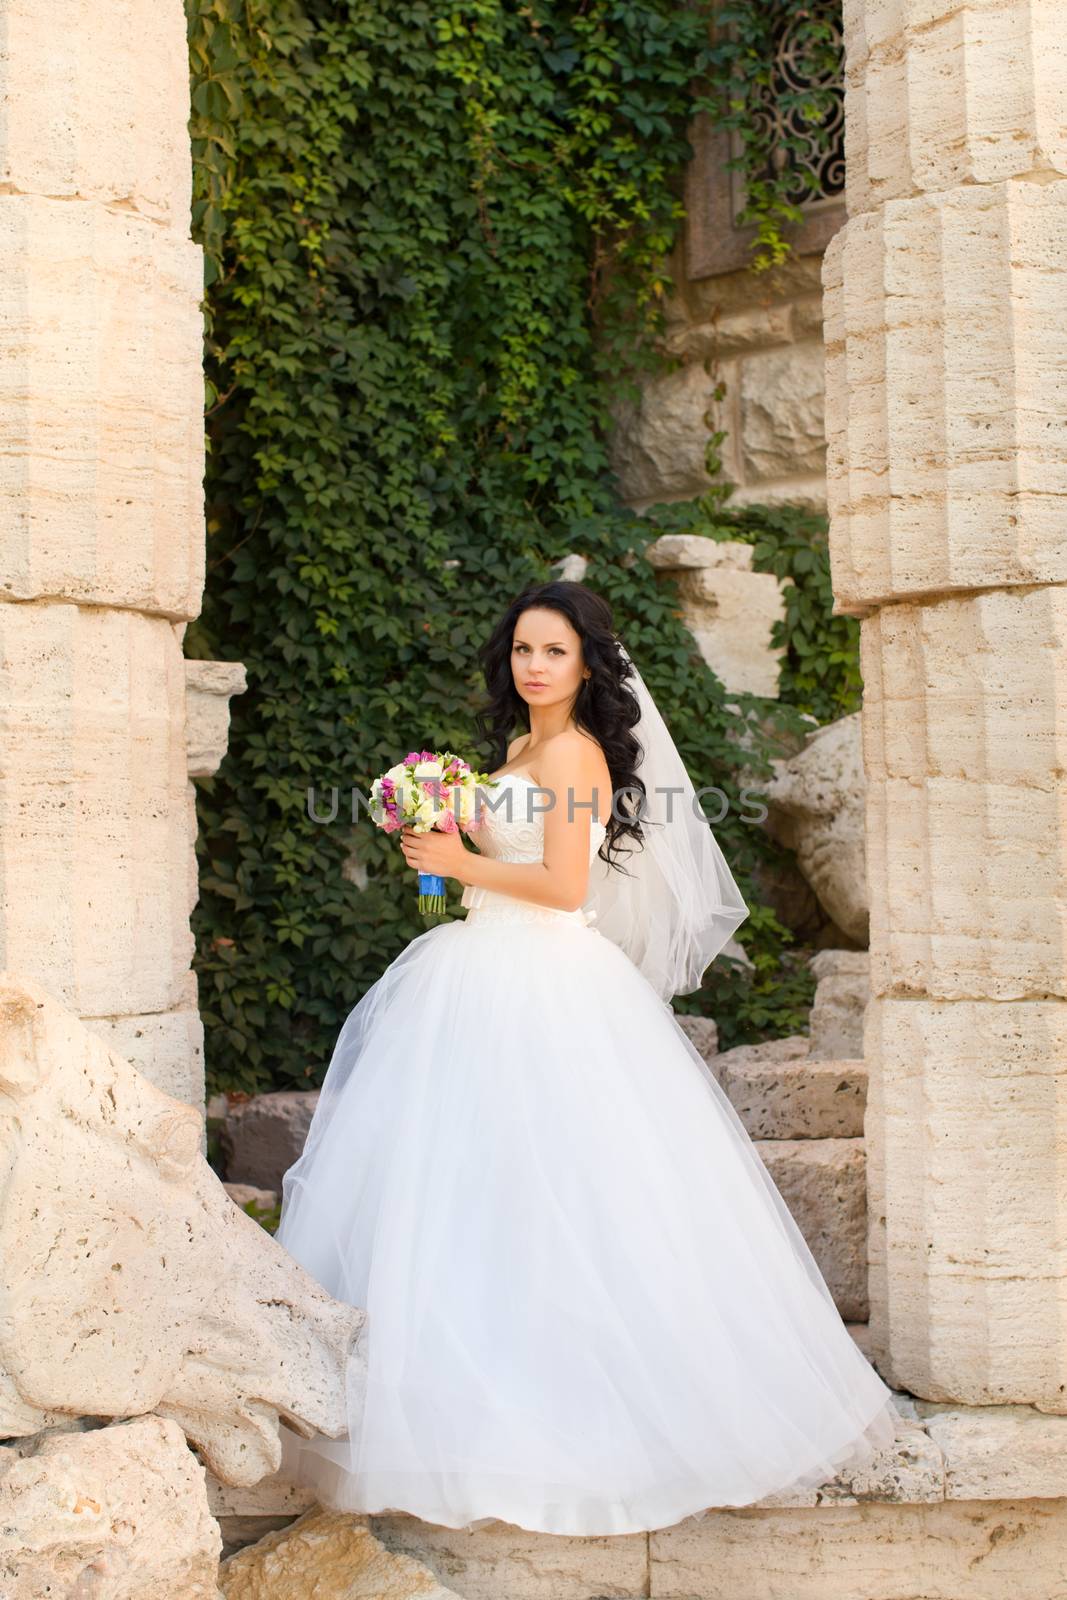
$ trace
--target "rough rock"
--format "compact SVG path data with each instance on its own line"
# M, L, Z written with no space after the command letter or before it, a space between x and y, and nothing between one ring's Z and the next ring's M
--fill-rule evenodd
M657 1600L693 1600L697 1597L727 1597L731 1600L1007 1600L1051 1600L1062 1593L1067 1554L1067 1498L1052 1501L1012 1500L983 1506L956 1502L908 1504L847 1504L757 1512L745 1508L702 1515L650 1535L649 1593Z
M752 571L753 547L743 541L719 540L694 534L663 535L649 546L645 556L656 569L676 576L682 619L692 633L706 662L730 691L777 697L781 650L770 643L774 625L784 618L784 601L776 575Z
M843 1319L864 1322L868 1315L865 1160L862 1138L757 1141L757 1150L805 1238Z
M212 776L218 769L226 753L230 723L229 700L233 695L245 692L247 685L246 669L242 663L196 660L186 660L186 737L187 771L190 778Z
M868 952L825 949L812 956L809 965L818 979L808 1028L812 1056L830 1058L861 1058L864 1052L863 1037L864 1018L870 994L870 957Z
M1011 1405L965 1408L918 1401L915 1408L932 1440L938 1445L945 1459L945 1494L950 1498L976 1501L1017 1497L1058 1498L1064 1494L1063 1462L1067 1451L1067 1416L1048 1415L1031 1407Z
M765 788L769 813L765 825L772 836L796 853L797 862L827 912L848 937L865 945L869 927L865 843L865 785L861 741L861 713L855 713L813 731L800 754L775 764L776 776Z
M339 1436L346 1426L345 1373L350 1354L358 1363L365 1313L334 1301L256 1222L234 1205L199 1152L203 1122L197 1111L161 1093L44 992L2 974L0 988L0 1257L4 1264L0 1326L0 1437L37 1432L54 1412L120 1417L153 1411L176 1420L220 1478L251 1484L280 1466L279 1414L301 1432Z
M304 1600L312 1594L324 1600L458 1600L456 1593L439 1582L430 1569L409 1555L391 1552L370 1530L363 1519L348 1514L314 1508L286 1527L239 1551L223 1563L218 1576L224 1600Z
M692 362L675 371L652 379L643 388L638 405L619 408L612 443L612 456L623 499L638 505L689 497L707 489L712 481L706 470L706 454L712 432L710 421L715 385L701 362Z
M741 1063L729 1067L719 1079L751 1138L767 1140L862 1138L867 1079L866 1068L862 1060L820 1060L804 1057L792 1061Z
M177 1423L155 1415L92 1430L44 1435L31 1455L0 1447L0 1591L7 1600L91 1600L216 1600L220 1531L208 1509L204 1470L191 1452Z
M740 447L745 483L751 485L767 480L780 480L794 474L821 474L825 468L824 373L822 341L808 341L785 349L764 351L749 357L742 366L740 402L742 421Z
M280 1192L283 1175L301 1154L319 1097L319 1090L269 1092L231 1107L222 1128L220 1138L228 1181Z

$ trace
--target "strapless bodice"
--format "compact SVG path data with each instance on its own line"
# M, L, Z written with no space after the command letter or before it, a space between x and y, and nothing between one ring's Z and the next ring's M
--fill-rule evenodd
M495 780L498 788L487 792L492 795L492 806L484 805L481 827L473 834L479 853L498 860L517 863L538 863L544 858L544 809L549 797L529 778L519 773L506 773ZM588 926L596 914L581 908L569 911L545 907L480 887L466 886L460 903L468 909L467 921L570 922ZM590 865L600 848L607 831L606 824L593 820L590 832Z

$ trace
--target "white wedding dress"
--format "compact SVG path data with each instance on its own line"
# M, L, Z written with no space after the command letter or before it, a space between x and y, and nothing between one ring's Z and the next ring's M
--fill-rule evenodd
M667 1006L628 957L598 931L589 913L548 910L483 889L466 889L467 918L437 925L411 941L344 1022L302 1155L285 1175L279 1241L335 1297L367 1310L366 1377L353 1360L348 1387L349 1439L300 1438L283 1427L283 1473L313 1488L322 1504L366 1513L392 1509L455 1528L498 1518L526 1529L569 1535L624 1534L671 1525L707 1507L745 1505L777 1492L816 1486L893 1441L896 1415L890 1392L848 1334L807 1246L727 1097ZM533 863L543 856L543 819L527 820L529 779L512 772L513 806L486 814L478 849L499 859ZM594 822L590 853L599 850L605 828Z

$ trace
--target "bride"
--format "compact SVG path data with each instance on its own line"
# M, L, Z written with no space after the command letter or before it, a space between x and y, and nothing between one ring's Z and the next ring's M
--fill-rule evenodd
M300 1438L283 1427L282 1470L337 1510L405 1512L456 1529L495 1519L554 1534L601 1536L663 1528L705 1508L746 1505L775 1493L814 1487L893 1441L896 1415L890 1392L846 1331L809 1249L732 1106L670 1009L670 995L690 991L748 913L670 737L634 665L614 635L609 605L584 585L559 581L527 591L508 608L483 651L490 706L481 720L500 761L474 852L457 832L403 833L408 866L458 880L467 915L416 936L358 1003L342 1027L302 1155L284 1176L279 1240L334 1297L367 1310L366 1351L348 1370L348 1439Z

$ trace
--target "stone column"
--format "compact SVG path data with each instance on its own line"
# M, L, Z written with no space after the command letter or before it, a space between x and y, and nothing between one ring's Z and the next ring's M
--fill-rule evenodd
M190 240L189 80L182 0L6 0L0 32L0 551L0 966L45 986L166 1091L199 1104L203 1090L202 1051L189 919L196 896L195 813L186 764L184 625L199 612L204 574L201 252Z
M931 1399L1031 1403L1067 1412L1067 812L1065 776L1067 645L1067 67L1062 8L1042 0L846 0L848 222L825 256L831 557L837 609L861 617L873 997L866 1016L872 1332L876 1356L890 1380Z

